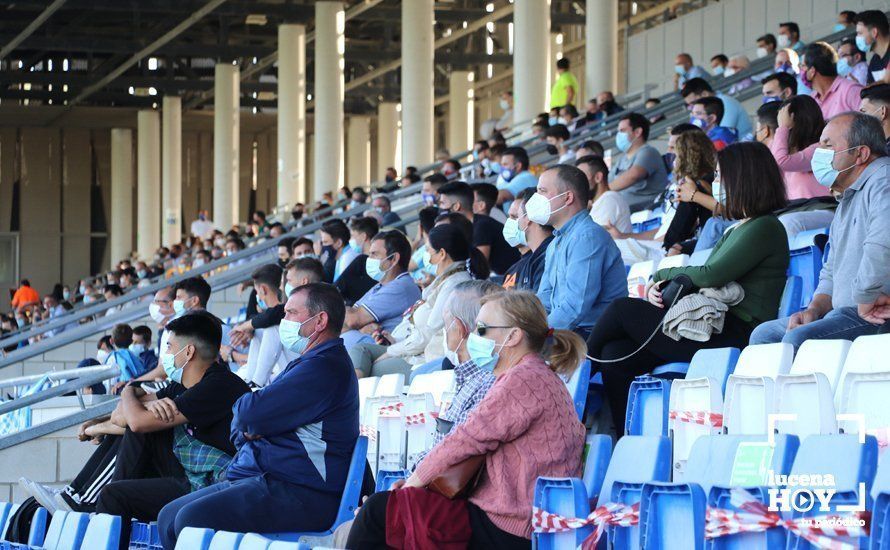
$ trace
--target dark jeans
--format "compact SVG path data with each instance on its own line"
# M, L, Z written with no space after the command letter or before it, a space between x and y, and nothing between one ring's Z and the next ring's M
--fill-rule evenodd
M158 527L163 547L168 550L173 550L179 533L186 527L206 528L238 532L276 533L281 532L313 532L327 529L332 526L339 506L339 496L313 491L265 476L259 476L232 481L223 481L175 500L164 507L158 517Z
M632 298L622 298L611 303L598 321L587 342L589 356L601 359L617 359L632 353L643 344L656 328L658 332L642 350L628 359L612 363L593 362L593 367L601 370L607 400L610 406L617 434L623 434L629 388L635 377L648 373L663 364L673 362L689 362L694 354L701 349L732 347L743 348L747 343L753 327L727 312L722 334L713 334L706 343L683 339L676 341L664 335L659 326L667 310L653 305L644 300Z
M375 493L362 505L350 531L346 547L352 550L372 550L387 548L386 541L386 510L390 492ZM488 518L485 512L472 503L467 502L470 527L472 533L468 548L481 550L496 549L517 550L521 549L526 550L531 548L531 540L508 533L497 528Z

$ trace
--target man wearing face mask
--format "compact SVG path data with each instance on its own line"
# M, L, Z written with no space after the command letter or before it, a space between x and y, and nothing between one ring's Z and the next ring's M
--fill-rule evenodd
M703 97L693 102L690 118L690 122L704 131L715 146L716 150L720 151L740 139L736 130L722 125L723 111L724 106L721 100L715 97Z
M361 252L349 246L350 232L344 221L339 219L331 219L324 222L319 232L322 249L320 260L325 268L325 281L333 283L337 281L343 272Z
M658 197L662 194L668 182L668 176L660 153L647 142L649 136L650 124L646 117L638 113L629 113L622 116L617 127L616 146L624 154L614 167L614 176L608 187L624 196L632 212L646 208ZM585 205L587 200L586 195L584 199Z
M254 387L259 387L265 384L274 365L272 362L261 361L260 354L260 346L266 341L267 337L276 340L275 347L280 347L277 336L270 333L277 332L274 327L257 331L255 337L251 339L248 351L246 364L238 370L238 374ZM277 307L282 303L281 292L282 270L276 264L269 264L260 267L252 273L253 287L256 293L258 311L264 311ZM259 370L261 375L254 374Z
M421 298L420 290L407 271L411 254L411 246L404 234L396 230L378 233L371 241L366 267L367 274L378 283L350 308L346 309L343 338L347 348L361 342L374 342L369 335L378 330L391 332L401 320L403 313Z
M674 79L674 89L679 90L683 88L688 81L694 78L705 78L709 75L702 67L695 65L690 54L686 53L681 53L676 56L674 70L675 70Z
M376 195L371 202L374 209L382 218L382 225L386 226L398 223L401 219L397 213L393 212L390 199L384 195Z
M779 24L778 48L790 48L799 54L802 53L806 45L800 39L800 30L799 25L795 22L784 22Z
M788 73L780 72L778 73L773 73L761 80L762 88L762 103L781 102L797 94L797 79Z
M130 351L137 355L142 362L145 371L149 371L155 368L158 364L158 356L152 348L152 331L147 325L139 325L133 328L133 339L132 343L129 347Z
M818 103L825 119L829 119L840 113L858 109L859 103L859 94L863 86L839 76L837 70L838 55L831 46L824 42L815 42L807 46L800 62L800 76L803 84L813 90L812 96Z
M572 166L558 165L543 172L536 192L525 205L529 221L554 227L554 239L547 249L544 274L537 293L548 312L549 327L574 331L583 337L587 336L601 314L611 301L627 294L626 272L618 249L610 235L590 218L587 208L589 189L587 178L582 171Z
M868 83L878 82L885 79L887 69L890 64L890 24L885 13L880 10L867 10L856 14L856 36L855 40L859 50L873 52L868 67Z
M863 113L877 118L881 124L886 139L885 148L886 154L890 155L890 84L878 84L862 90L860 95L861 99L859 111Z
M890 266L886 252L890 245L890 218L886 215L890 208L890 159L885 155L883 131L875 118L864 114L851 112L842 114L829 121L821 135L820 144L811 161L813 173L819 182L839 197L839 204L830 228L828 258L823 264L815 294L807 309L790 317L762 323L751 333L750 344L786 342L797 348L806 340L827 338L853 340L860 335L873 334L882 320L877 300L888 293L887 283L890 279Z
M609 169L603 158L599 156L589 155L579 159L575 164L587 177L590 188L589 203L590 215L593 221L607 229L611 227L621 233L632 233L633 229L630 218L630 210L623 196L617 192L609 190Z
M502 116L495 125L495 131L504 131L509 129L513 123L513 95L512 91L506 91L501 93L499 101L499 107L503 112Z
M506 271L503 288L510 289L537 291L544 272L546 252L549 245L553 238L553 227L546 225L542 226L529 220L526 213L525 204L535 193L536 189L524 189L510 207L509 218L505 223L503 233L505 239L509 245L518 248L522 255L519 260Z
M712 74L716 76L720 76L724 75L729 60L727 56L723 54L717 54L710 59L711 66L711 70Z
M756 43L757 43L756 58L762 58L775 53L777 48L777 41L775 35L768 33L757 38Z
M564 143L570 139L570 133L567 127L563 124L557 124L550 127L544 132L545 140L547 144L547 153L553 156L559 155L558 163L571 163L574 159L574 152Z
M448 159L443 162L441 167L440 172L448 181L452 181L458 178L461 165L457 160L453 159Z
M495 184L498 189L497 205L509 210L511 201L523 190L527 188L535 188L537 184L537 179L529 170L529 158L525 149L521 147L508 147L501 153L500 164L501 169Z
M868 83L868 65L865 60L865 53L860 50L853 39L844 39L838 48L838 54L837 71L840 76L864 86Z
M704 97L718 97L723 104L723 116L720 123L724 126L734 128L739 136L743 139L747 139L753 135L753 127L747 112L740 102L730 95L719 93L715 93L708 82L701 78L689 80L680 93L690 111L695 101Z
M436 173L425 177L423 180L421 191L421 197L425 205L430 206L434 206L437 204L438 196L437 198L438 189L443 185L447 183L447 178L441 174Z
M349 224L351 237L349 245L361 253L349 265L334 284L341 293L347 305L351 305L361 298L366 292L376 285L376 281L369 277L366 270L366 263L372 238L379 232L379 223L374 218L366 217L352 219Z
M231 428L237 452L226 473L226 480L183 497L167 505L159 514L158 525L164 548L173 548L182 529L189 526L247 532L302 532L326 529L333 523L345 485L352 452L359 435L359 411L358 384L343 341L339 338L345 314L342 298L332 285L313 283L294 290L285 307L286 315L280 328L282 345L299 355L271 385L243 396L234 404Z

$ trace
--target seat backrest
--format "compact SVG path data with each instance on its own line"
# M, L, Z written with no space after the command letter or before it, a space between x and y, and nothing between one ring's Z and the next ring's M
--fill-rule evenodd
M878 448L876 439L872 436L866 436L864 445L860 443L858 434L832 434L830 435L811 435L802 442L793 464L791 474L812 476L816 474L833 476L835 484L833 488L839 493L859 490L859 483L864 482L868 492L877 469ZM809 488L801 484L800 488Z
M786 283L780 301L778 313L778 319L789 317L793 314L801 310L802 306L802 301L803 283L801 277L794 275L787 276Z
M703 349L696 352L691 361L685 379L711 378L721 383L721 392L725 391L726 381L729 375L733 373L739 360L740 352L738 348L717 348L713 349Z
M655 272L655 262L651 260L648 261L638 262L632 265L629 270L627 276L628 291L630 296L641 298L645 296L645 289L650 279Z
M249 533L244 535L239 544L236 550L267 550L272 541L262 536L255 533Z
M403 392L405 379L404 374L398 373L394 373L381 376L374 395L378 397L385 396L394 396L401 395Z
M599 504L609 502L611 498L612 488L615 482L640 483L651 481L666 481L670 479L671 467L671 447L670 440L663 436L624 436L617 442L605 474L600 492Z
M332 529L337 527L340 524L354 517L354 512L358 508L368 452L368 438L364 436L360 436L357 440L351 457L348 475L338 511L337 518Z
M815 245L815 237L818 235L827 235L829 231L829 227L824 227L798 232L789 242L790 248L793 250L806 248Z
M890 347L890 334L881 334L862 336L856 338L849 349L845 360L841 376L849 372L858 372L862 373L881 372L890 370L887 361L887 351Z
M93 516L89 521L81 546L83 549L98 550L116 550L119 546L119 541L121 534L121 517L100 513Z
M816 373L824 374L833 388L837 388L837 383L852 343L847 340L807 340L799 348L790 371L792 375Z
M768 445L767 436L757 435L744 435L722 434L699 437L693 445L682 479L675 478L675 482L694 483L701 485L707 495L712 486L729 487L736 455L740 446L745 443ZM770 469L777 474L787 474L791 467L800 442L796 435L778 434L775 436Z
M582 479L588 495L591 499L596 498L599 494L609 465L612 452L612 441L611 437L603 434L589 434L586 439L585 448L586 456L584 462L584 467Z
M60 538L68 512L59 510L54 513L46 534L44 538L43 546L46 548L51 549L56 547Z
M210 529L204 528L186 527L178 534L175 550L208 550L209 546L214 535L214 531Z
M818 284L818 280L822 265L822 251L815 245L790 251L790 257L788 275L797 276L801 278L802 285L801 294L801 308L805 307L811 300Z
M217 531L214 535L210 543L209 550L238 550L240 543L244 536L244 533L239 533L223 531Z
M693 252L690 257L689 266L701 266L705 264L711 253L713 249L711 248Z
M578 368L574 371L572 375L566 383L567 389L572 398L579 419L583 422L583 418L590 378L590 374L591 364L590 360L584 360Z
M410 385L406 393L410 395L428 393L432 394L436 403L441 403L443 393L454 389L454 370L448 369L415 376Z
M667 256L660 261L656 271L663 269L681 267L685 267L689 265L690 260L690 256L686 254L677 254L679 255Z
M88 513L71 512L66 516L60 537L56 546L56 550L78 550L81 546L86 531L89 523L90 517Z
M882 493L886 493L890 494L890 453L884 452L879 459L876 473L871 490L872 498L877 498L878 495Z
M794 350L792 345L788 343L774 343L770 344L750 345L741 352L733 374L741 376L764 377L774 378L777 374L788 374L793 361Z

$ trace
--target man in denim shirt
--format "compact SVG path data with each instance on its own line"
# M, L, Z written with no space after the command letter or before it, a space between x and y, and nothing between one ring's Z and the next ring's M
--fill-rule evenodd
M585 174L574 166L557 165L544 172L539 180L536 193L526 204L527 215L532 222L555 227L554 239L547 249L544 274L537 294L548 311L548 322L552 328L572 330L583 337L587 336L601 314L611 301L627 295L626 273L619 250L607 231L593 221L587 210L589 187Z

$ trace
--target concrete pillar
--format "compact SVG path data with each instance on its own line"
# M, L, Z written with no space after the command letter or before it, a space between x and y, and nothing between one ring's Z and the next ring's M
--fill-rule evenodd
M158 112L153 110L139 110L137 117L137 179L138 183L137 224L137 251L140 258L145 259L151 258L161 243L160 238L160 166L161 162L160 135L160 117Z
M513 65L522 69L513 71L514 119L515 123L524 122L549 108L548 70L555 61L550 58L550 0L514 0L514 50Z
M377 135L377 161L378 173L374 175L376 179L381 180L384 178L386 168L391 166L398 168L395 161L397 149L397 135L399 123L399 114L397 110L397 103L393 102L380 102L378 106Z
M433 23L434 19L433 0L413 0L402 2L402 27L401 44L402 66L401 70L402 126L402 166L413 165L420 167L432 163L434 152L434 42Z
M617 0L586 0L585 45L585 100L594 97L601 91L610 90L614 91L616 79L618 43L617 33L618 26L617 22L618 16Z
M348 120L347 143L346 151L347 159L346 165L347 169L347 182L350 188L359 187L368 187L371 181L370 164L370 116L350 116Z
M110 261L112 266L122 259L128 257L133 248L133 221L129 213L133 212L133 154L132 129L114 128L111 132L111 203L110 252Z
M181 97L165 96L162 103L162 243L167 246L180 242L182 234L182 151ZM193 217L196 213L190 213Z
M469 71L451 71L449 85L448 135L447 144L448 150L454 155L472 148L474 132L474 114L475 110L473 85L474 73Z
M316 21L314 99L315 97L314 126L315 141L314 146L314 164L316 168L313 186L313 199L318 200L324 192L338 190L344 183L343 156L344 142L343 117L344 88L345 14L342 1L318 1L315 6Z
M306 201L306 84L306 62L305 25L285 24L278 27L278 90L277 189L277 204L293 204Z
M239 124L240 94L240 72L236 66L228 63L219 63L215 67L214 126L214 191L213 195L214 213L213 220L220 229L227 231L234 224L238 222L239 200L239 163L240 147Z

